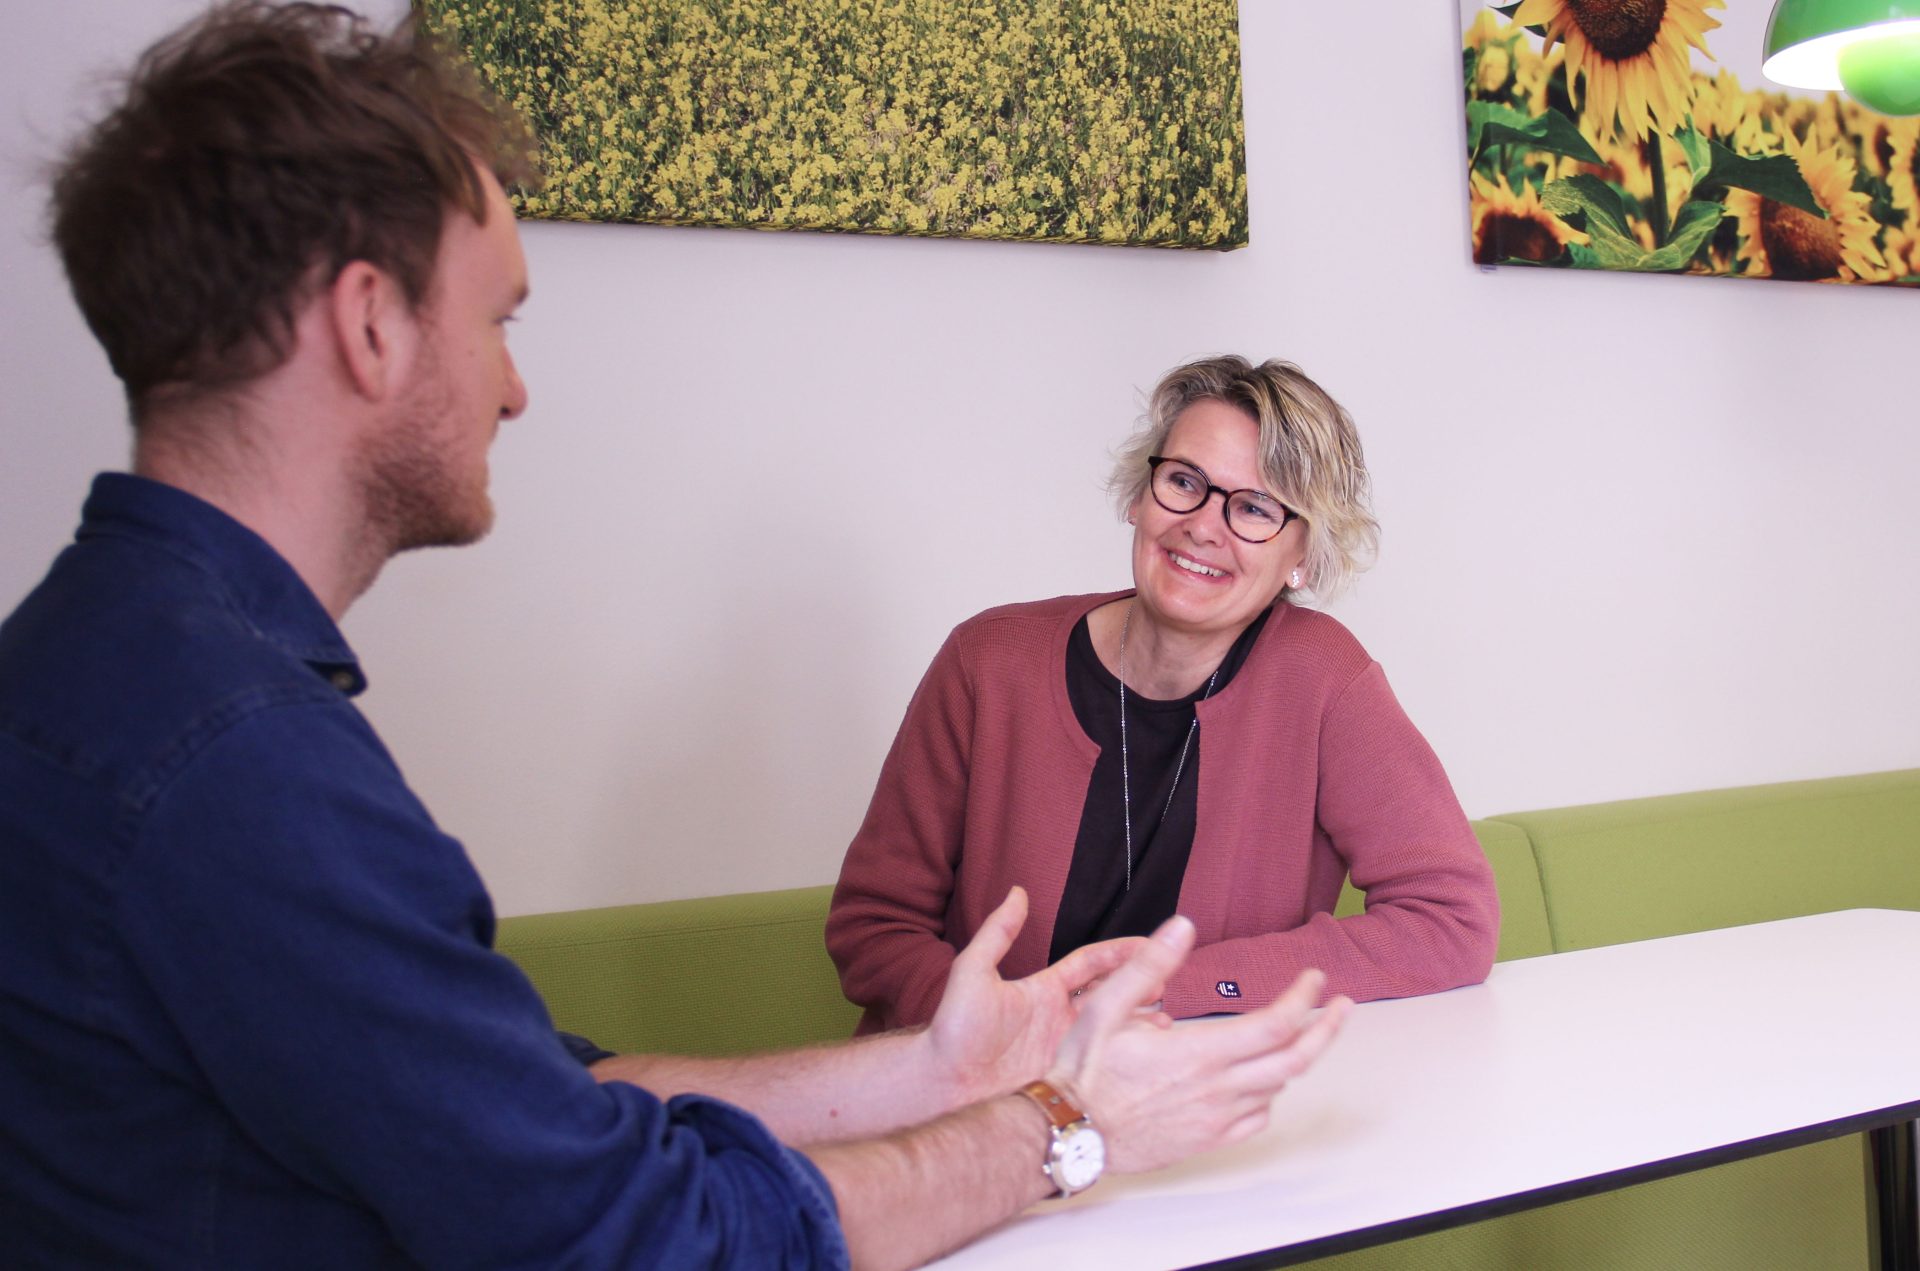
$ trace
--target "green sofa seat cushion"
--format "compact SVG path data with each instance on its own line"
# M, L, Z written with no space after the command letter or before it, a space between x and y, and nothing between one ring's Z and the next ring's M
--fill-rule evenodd
M545 1000L557 1026L618 1052L726 1055L849 1037L860 1013L844 999L822 937L832 886L804 888L526 916L500 920L495 946L521 966Z

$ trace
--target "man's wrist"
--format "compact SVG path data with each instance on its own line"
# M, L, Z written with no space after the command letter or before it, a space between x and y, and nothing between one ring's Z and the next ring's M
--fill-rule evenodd
M1104 1136L1078 1102L1063 1089L1044 1079L1025 1084L1016 1091L1016 1097L1035 1109L1045 1121L1048 1134L1040 1170L1061 1197L1071 1196L1092 1186L1103 1174L1106 1161L1106 1145Z
M942 1051L930 1027L921 1027L910 1031L905 1043L909 1047L908 1066L930 1099L929 1118L958 1110L1005 1092L1001 1089L986 1089L976 1074L966 1072Z

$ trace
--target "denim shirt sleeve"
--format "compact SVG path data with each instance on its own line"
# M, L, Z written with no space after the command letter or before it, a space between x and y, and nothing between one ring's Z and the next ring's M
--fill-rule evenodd
M626 1082L597 1083L555 1032L539 997L516 967L483 944L491 909L462 847L435 827L359 714L342 701L261 709L218 732L157 789L116 886L119 952L151 997L101 1003L134 1035L149 1035L154 1063L206 1088L241 1133L317 1191L371 1209L407 1256L429 1266L841 1267L848 1261L832 1195L819 1171L743 1111L710 1099L684 1096L666 1104Z
M571 1056L584 1067L588 1067L604 1059L615 1057L615 1052L607 1050L585 1037L563 1031L557 1031L555 1035Z

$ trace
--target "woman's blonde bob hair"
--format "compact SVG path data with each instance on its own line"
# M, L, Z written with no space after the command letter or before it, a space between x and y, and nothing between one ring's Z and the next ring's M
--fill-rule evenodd
M1150 475L1148 457L1161 453L1176 420L1193 403L1211 398L1244 410L1258 425L1259 467L1269 492L1298 513L1306 525L1307 540L1302 587L1322 602L1336 595L1374 561L1379 531L1370 507L1370 482L1360 441L1350 415L1296 365L1275 359L1255 365L1238 356L1223 355L1190 362L1169 372L1152 391L1140 427L1119 450L1109 487L1123 519L1147 491ZM1291 598L1296 589L1283 585L1281 598Z

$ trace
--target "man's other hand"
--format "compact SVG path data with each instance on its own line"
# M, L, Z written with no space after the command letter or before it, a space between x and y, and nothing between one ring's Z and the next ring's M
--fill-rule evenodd
M1352 1003L1344 997L1333 998L1316 1016L1313 1007L1324 987L1325 975L1313 969L1301 974L1287 992L1266 1007L1233 1018L1206 1020L1167 1029L1141 1011L1160 999L1165 983L1193 948L1194 930L1190 920L1177 916L1170 919L1084 997L1084 1005L1061 1044L1047 1078L1087 1113L1106 1138L1108 1166L1119 1173L1153 1170L1210 1149L1243 1140L1267 1126L1273 1100L1289 1081L1307 1071L1336 1035Z

